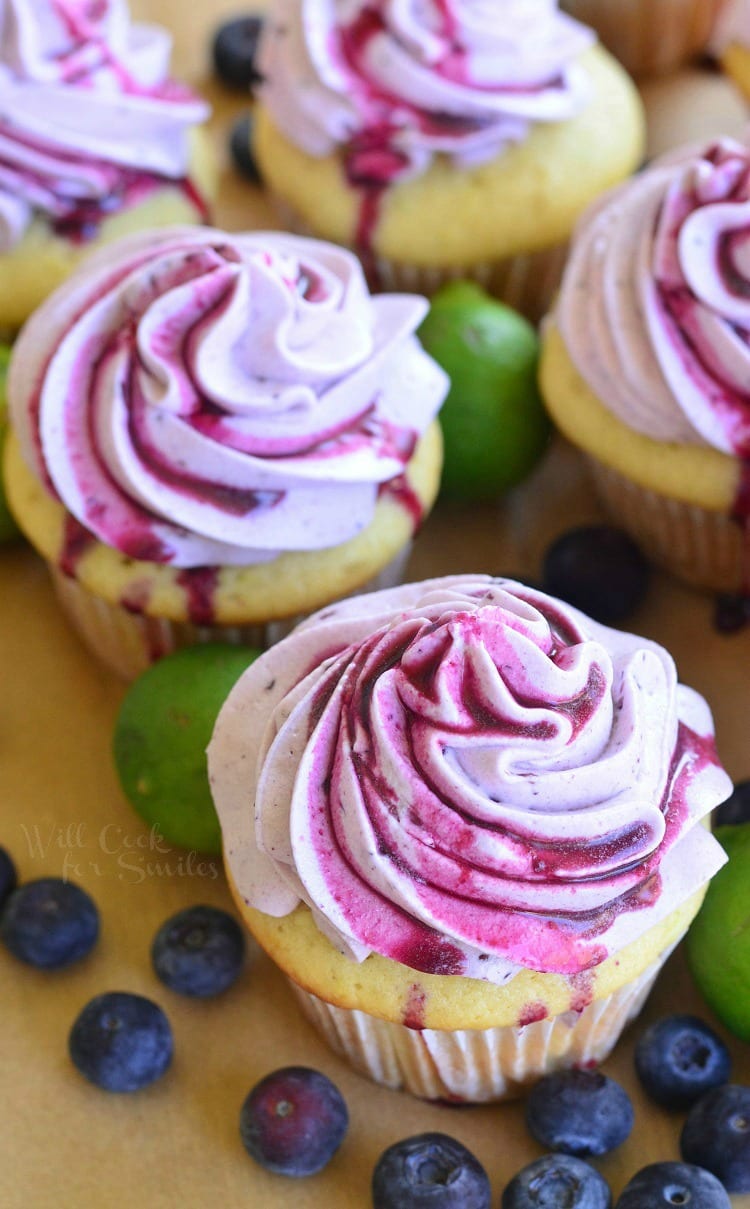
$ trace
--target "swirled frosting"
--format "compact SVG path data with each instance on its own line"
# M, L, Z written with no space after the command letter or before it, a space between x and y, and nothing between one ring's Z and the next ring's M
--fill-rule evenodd
M265 81L262 97L280 130L293 142L315 157L343 148L349 177L356 183L386 183L423 172L437 152L448 154L462 167L492 159L509 144L523 140L532 124L565 120L583 108L589 94L585 70L575 61L594 39L592 32L557 10L557 0L505 0L499 15L497 0L276 0L267 24L259 61Z
M729 0L721 14L709 45L709 50L718 55L722 54L729 45L737 44L746 48L750 48L750 0Z
M424 351L413 333L428 308L424 298L408 295L369 296L357 258L336 246L275 232L231 235L216 230L186 227L140 235L109 246L93 257L36 312L16 342L9 383L12 414L27 462L72 516L99 540L129 556L183 567L256 563L285 550L317 549L342 543L368 525L382 486L400 478L419 438L435 416L447 390L447 376Z
M701 149L694 148L660 162L605 197L582 219L564 276L556 317L574 364L605 406L624 424L656 440L709 446L746 458L750 453L750 145L723 139Z
M165 179L183 181L189 171L188 129L207 118L208 108L201 100L168 78L171 38L164 30L149 25L131 24L125 0L0 0L0 252L18 243L35 212L42 213L59 231L81 239L107 214L136 201Z
M653 642L598 625L567 605L509 580L461 575L355 598L315 615L246 670L221 710L209 749L210 777L233 879L246 902L271 916L284 916L304 901L333 945L356 961L376 952L419 970L503 981L523 967L572 975L595 965L675 909L724 863L720 846L698 821L732 789L716 758L710 713L702 697L678 683L670 655Z

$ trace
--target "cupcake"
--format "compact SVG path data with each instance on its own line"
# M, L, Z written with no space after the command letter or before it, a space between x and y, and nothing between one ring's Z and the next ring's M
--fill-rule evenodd
M556 0L428 0L423 4L357 0L273 0L259 55L264 82L255 127L255 154L263 176L288 225L357 249L374 288L414 288L429 295L448 278L469 276L532 317L540 313L559 279L564 245L579 214L596 195L629 174L640 162L643 148L643 110L632 83L606 52L594 45L594 33L557 11Z
M707 50L720 18L732 0L561 0L561 8L594 28L602 42L623 64L632 75L639 76L673 71Z
M279 625L385 577L391 584L413 533L437 493L442 450L436 416L448 379L413 336L428 306L424 299L406 294L370 298L357 258L338 247L276 232L235 234L193 226L133 235L95 255L36 311L16 341L7 385L12 426L6 445L5 474L9 502L21 528L48 564L61 601L89 646L113 669L130 677L173 648L209 638L262 644L277 636Z
M0 328L12 333L91 248L126 233L160 225L206 220L214 172L213 157L199 127L209 114L205 102L168 76L171 41L166 31L151 25L131 24L125 1L5 0L0 9Z
M746 0L730 0L712 40L711 50L723 68L732 79L746 98L750 100L750 2Z
M660 968L698 909L709 879L726 857L701 821L731 788L715 754L710 712L700 696L678 683L672 658L656 643L603 627L573 608L518 583L479 575L437 579L349 600L313 616L243 673L219 714L208 752L210 782L222 829L227 874L246 925L288 978L306 1015L332 1046L372 1079L428 1098L477 1101L509 1096L551 1069L601 1061L644 1000Z
M555 310L545 329L541 364L541 388L551 416L566 436L587 455L603 504L657 562L696 586L734 592L750 592L750 481L748 473L750 450L750 260L750 145L725 139L700 148L689 148L657 162L638 177L606 196L584 217L577 232Z

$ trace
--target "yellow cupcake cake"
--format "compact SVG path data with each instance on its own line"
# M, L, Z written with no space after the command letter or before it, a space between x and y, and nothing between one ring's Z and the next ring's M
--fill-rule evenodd
M206 221L216 179L213 153L201 127L208 115L207 104L168 76L171 39L164 29L131 24L125 0L108 0L88 6L68 0L6 0L0 36L0 328L12 333L92 248L130 232L168 224Z
M656 561L697 586L736 592L750 589L750 494L746 471L750 442L748 407L750 396L750 305L747 300L750 276L744 250L750 233L750 146L731 140L674 153L601 200L579 225L555 310L546 326L541 365L541 388L551 416L565 435L587 454L601 498L615 520L626 527Z
M697 911L710 878L726 858L701 821L730 788L714 752L710 712L701 697L677 682L673 661L657 643L602 627L571 607L517 583L480 576L453 576L355 598L311 617L245 671L220 711L208 753L210 782L221 825L228 877L244 921L291 983L303 1010L329 1043L369 1077L427 1098L478 1101L508 1096L551 1069L602 1060L643 1002L660 968Z
M640 162L644 143L642 107L632 83L586 29L562 14L547 0L507 0L502 4L469 5L432 0L419 15L385 3L323 5L317 0L274 0L260 53L264 82L255 131L255 153L264 178L290 225L356 248L372 282L384 288L405 287L431 293L448 277L471 276L526 313L537 314L558 281L565 241L582 209L600 192L629 174Z
M20 526L50 567L61 600L83 637L109 666L129 677L172 648L212 637L263 644L278 635L278 625L372 583L395 582L412 535L436 497L443 451L435 415L447 390L447 378L413 336L428 307L424 299L409 295L370 297L357 258L335 246L275 232L236 234L187 226L130 237L95 255L34 313L16 342L7 386L13 431L7 442L5 469L8 500Z

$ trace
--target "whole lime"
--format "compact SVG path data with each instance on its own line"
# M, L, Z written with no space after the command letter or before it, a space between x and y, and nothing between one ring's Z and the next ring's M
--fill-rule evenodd
M240 675L261 652L254 649L216 643L182 649L153 664L129 688L118 713L113 740L114 761L124 793L134 809L170 843L201 852L218 854L221 847L220 829L210 792L205 753L220 707Z
M7 345L0 344L0 542L6 542L19 536L20 531L8 507L4 487L2 472L2 452L7 426L6 380L11 348Z
M712 880L700 911L689 931L686 943L688 963L699 990L716 1015L729 1030L745 1041L750 1041L750 823L716 828L715 834L726 850L729 860Z
M532 325L512 308L497 301L471 281L450 282L436 294L418 333L423 346L448 373L452 385L440 414L445 446L442 494L458 499L482 500L495 498L527 476L546 448L551 429L537 385L538 336Z

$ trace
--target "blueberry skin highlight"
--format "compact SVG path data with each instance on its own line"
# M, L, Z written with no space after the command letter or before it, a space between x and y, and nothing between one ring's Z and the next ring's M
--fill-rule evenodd
M594 1168L583 1160L566 1154L545 1155L526 1166L509 1183L502 1194L501 1209L610 1209L612 1202L611 1190L603 1176Z
M86 956L96 943L99 933L99 912L92 899L84 890L73 883L57 878L47 877L22 884L9 895L0 918L0 938L15 957L35 967L48 970L63 968Z
M706 1168L718 1178L729 1193L750 1193L750 1086L729 1084L704 1095L692 1108L684 1124L680 1139L680 1149L684 1161Z
M240 1134L246 1150L261 1166L275 1173L293 1177L308 1176L322 1170L329 1162L342 1143L348 1127L348 1108L338 1088L322 1073L306 1067L287 1067L270 1073L251 1090L243 1103L240 1114Z
M245 939L241 928L235 919L225 911L210 906L198 905L179 912L164 922L155 935L151 950L152 964L157 975L166 986L183 995L202 998L215 996L226 990L237 980L242 968L245 950Z
M602 524L574 528L558 537L547 549L543 560L542 579L544 591L568 602L601 623L612 624L626 619L643 600L650 580L650 566L640 550L627 533L613 526Z
M616 1203L615 1209L673 1209L677 1206L683 1206L687 1209L731 1209L731 1204L726 1191L720 1181L707 1170L690 1164L677 1162L659 1162L641 1169L628 1183Z
M252 89L263 80L256 67L256 57L258 45L264 22L260 15L249 14L226 22L219 26L214 35L211 49L214 72L225 86L235 89Z
M83 1009L74 1023L69 1036L69 1054L75 1066L88 1080L104 1090L120 1093L137 1091L158 1079L169 1067L173 1054L173 1040L171 1027L163 1010L152 1001L142 996L125 992L108 992L93 998Z
M0 847L0 909L1 911L5 902L17 885L17 873L15 865L10 855L5 848Z
M731 1058L725 1043L704 1021L692 1015L674 1015L658 1021L643 1033L636 1044L634 1056L636 1072L645 1090L651 1099L667 1108L686 1109L707 1092L728 1082L731 1070Z
M490 1184L486 1171L473 1154L458 1141L443 1133L430 1132L401 1140L385 1150L375 1166L372 1179L372 1209L481 1209L489 1209L491 1202Z
M579 1157L600 1156L616 1148L629 1136L634 1124L634 1114L630 1098L620 1085L599 1071L570 1070L553 1073L543 1078L531 1089L526 1104L526 1124L534 1138L549 1149Z

